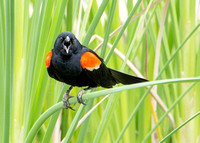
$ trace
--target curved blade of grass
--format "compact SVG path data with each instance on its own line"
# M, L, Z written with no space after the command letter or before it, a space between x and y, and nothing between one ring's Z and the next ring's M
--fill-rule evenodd
M175 83L188 82L200 82L200 77L196 78L185 78L173 79L154 81L141 83L129 85L118 87L113 88L95 92L89 93L84 94L82 97L83 100L95 98L105 95L122 91L127 90L138 88L146 86L158 85L163 84ZM63 104L61 101L50 108L41 115L35 123L28 134L25 141L26 142L32 141L37 132L40 128L43 123L53 114L63 108ZM72 132L74 132L74 128L75 129L77 124L75 124L76 122L74 121L73 127L70 127L70 133L68 133L67 137L70 137ZM77 99L78 98L74 97L69 99L69 103L71 104L76 103ZM81 116L77 114L76 116L78 117L76 119ZM81 114L81 112L78 113Z
M46 131L46 132L43 138L42 143L49 143L51 138L51 136L53 132L56 122L60 113L58 112L56 112L52 117L48 124ZM63 94L65 89L63 88L59 97L58 98L57 102L61 101L62 100L62 96Z
M149 86L164 84L176 83L187 82L200 82L200 77L196 77L192 78L182 78L172 79L160 80L148 82L146 82L135 84L128 85L117 87L112 88L94 92L84 94L82 97L83 100L87 100L92 98L96 98L100 96L107 95L105 94L110 94L126 90L128 90L142 87ZM76 102L76 97L72 98L69 99L70 104L72 104Z
M29 143L32 142L36 134L41 127L44 122L53 114L58 111L59 111L63 108L63 104L64 103L60 102L51 107L41 115L38 119L34 124L28 134L25 140L25 143Z

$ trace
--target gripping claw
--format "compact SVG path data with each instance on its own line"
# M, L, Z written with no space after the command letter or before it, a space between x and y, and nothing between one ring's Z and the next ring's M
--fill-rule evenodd
M64 108L68 109L69 108L74 111L75 111L70 105L68 100L74 96L69 96L69 94L72 88L72 86L64 93L63 98L63 104Z
M88 105L87 104L83 102L82 97L83 93L84 95L85 90L83 89L81 89L78 94L77 96L77 100L79 104L80 103L84 105Z

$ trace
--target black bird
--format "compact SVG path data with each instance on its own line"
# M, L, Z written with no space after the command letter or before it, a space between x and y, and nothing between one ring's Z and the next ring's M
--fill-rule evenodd
M65 93L63 96L63 104L65 108L69 108L73 110L68 101L72 96L68 96L73 86L83 87L84 85L88 87L80 90L77 96L77 101L80 103L85 104L81 98L85 91L95 87L100 86L106 88L112 88L116 84L120 83L125 84L131 84L148 81L148 80L123 73L107 67L104 63L102 58L99 57L95 52L80 44L80 43L74 35L73 33L65 31L60 34L57 38L55 42L54 47L50 52L48 52L46 57L45 62L49 76L61 82L71 85L69 89Z

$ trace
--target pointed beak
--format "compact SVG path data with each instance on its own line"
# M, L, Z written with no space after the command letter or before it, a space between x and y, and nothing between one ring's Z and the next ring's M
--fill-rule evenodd
M67 44L68 42L69 44L70 40L69 36L66 36L65 41Z
M66 51L66 53L68 53L70 48L70 39L67 35L64 41L64 48Z

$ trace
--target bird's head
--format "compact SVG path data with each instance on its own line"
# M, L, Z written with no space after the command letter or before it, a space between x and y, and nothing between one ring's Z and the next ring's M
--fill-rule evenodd
M54 48L56 52L60 52L65 55L72 55L70 54L74 53L81 48L81 45L74 35L73 33L66 31L64 32L62 32L57 38L54 45Z

